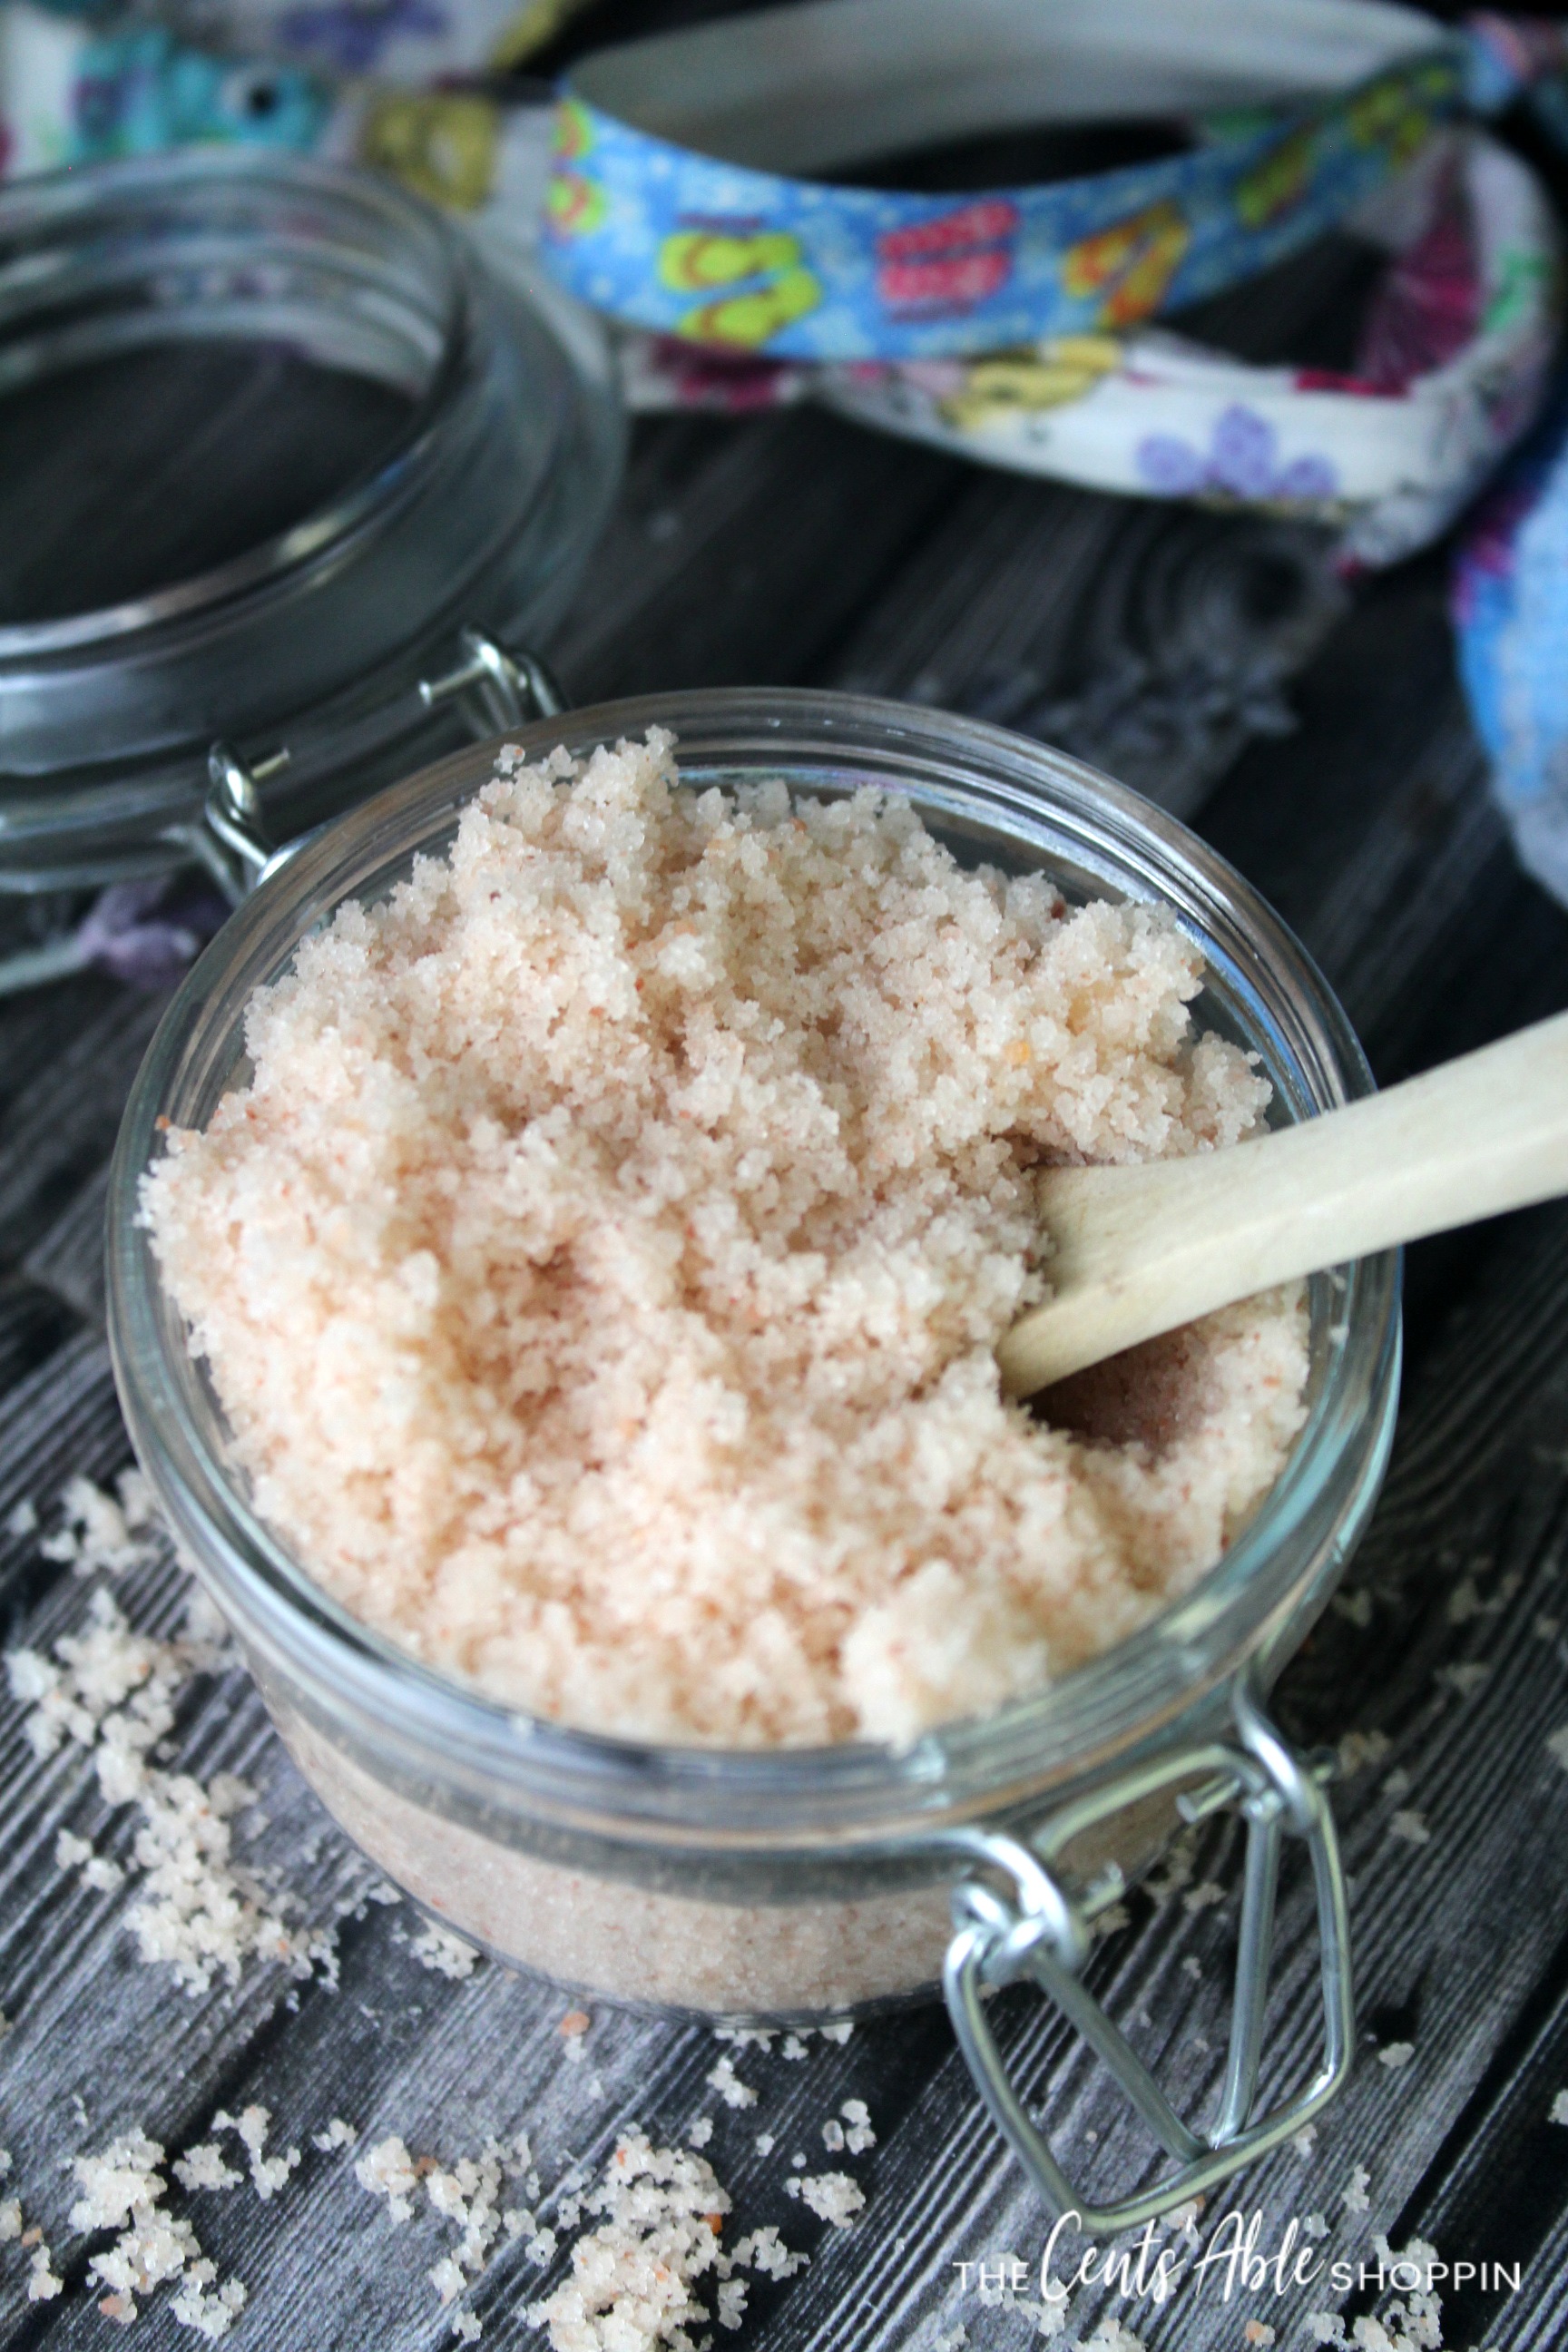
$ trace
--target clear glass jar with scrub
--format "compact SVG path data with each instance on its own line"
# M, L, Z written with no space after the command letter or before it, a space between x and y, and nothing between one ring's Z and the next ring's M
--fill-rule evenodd
M528 1718L416 1662L337 1606L257 1516L227 1456L224 1416L136 1221L138 1186L167 1122L198 1129L243 1075L246 1004L344 900L377 901L421 854L445 850L462 806L491 772L492 751L477 748L447 760L353 811L295 853L232 918L174 1000L136 1083L114 1163L110 1216L110 1327L117 1377L134 1445L175 1531L239 1639L286 1743L327 1807L383 1869L435 1915L508 1960L595 1995L723 2017L805 2019L914 1997L942 1980L984 2093L1051 2201L1074 2195L1003 2076L981 1997L994 1984L1027 1975L1089 2031L1177 2164L1155 2190L1087 2215L1114 2227L1177 2200L1300 2126L1332 2095L1349 2060L1350 2016L1342 1885L1322 1791L1268 1727L1261 1698L1326 1601L1373 1506L1390 1444L1398 1381L1398 1261L1379 1256L1311 1280L1308 1417L1278 1485L1214 1570L1143 1630L1030 1697L931 1732L902 1751L869 1744L771 1750L652 1747ZM1064 896L1161 902L1205 951L1208 978L1194 1017L1261 1056L1279 1121L1301 1119L1369 1090L1372 1080L1343 1014L1299 945L1241 879L1175 821L1075 761L980 722L847 695L735 690L648 698L540 720L509 736L534 757L668 726L678 735L683 780L700 788L782 776L795 794L842 795L868 782L906 796L962 861L1048 873ZM1174 2118L1078 1981L1093 1921L1189 1813L1237 1803L1251 1825L1237 2027L1221 2117L1205 2137ZM1285 2108L1253 2114L1274 1878L1282 1835L1309 1844L1318 1887L1328 2026L1324 2068Z
M202 149L21 181L0 192L0 889L38 891L155 873L212 849L201 822L212 743L221 738L264 776L265 823L279 840L516 715L500 679L463 659L463 632L534 642L563 605L616 490L624 427L605 342L594 320L520 263L502 279L458 226L393 183L368 173L249 148ZM442 689L468 667L468 691Z

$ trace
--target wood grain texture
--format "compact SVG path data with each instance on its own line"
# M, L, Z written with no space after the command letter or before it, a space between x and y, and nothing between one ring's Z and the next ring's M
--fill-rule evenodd
M756 2284L736 2352L930 2352L960 2325L982 2352L1028 2343L1030 2315L963 2288L954 2263L1039 2257L1044 2221L969 2085L939 2010L861 2025L846 2045L735 2054L759 2105L731 2113L704 2084L719 2049L706 2032L597 2007L579 2064L555 2031L567 1998L484 1961L456 1983L419 1965L411 1908L365 1902L370 1874L305 1791L238 1669L195 1680L182 1697L172 1760L202 1775L237 1769L261 1792L235 1850L337 1937L338 1988L262 1963L195 1998L141 1958L123 1922L135 1888L95 1894L52 1859L63 1826L126 1858L131 1814L105 1807L77 1749L39 1762L0 1700L0 2131L27 2221L42 2223L68 2291L29 2305L24 2251L0 2242L0 2343L55 2352L110 2342L86 2272L102 2240L71 2233L68 2157L139 2126L176 2154L208 2136L214 2108L261 2102L302 2162L280 2192L172 2193L216 2263L250 2290L232 2343L279 2352L432 2352L452 2336L426 2274L451 2236L428 2212L401 2229L310 2136L334 2115L447 2161L526 2126L549 2193L574 2163L595 2168L631 2116L663 2138L711 2114L710 2158L744 2229L773 2221L813 2260L791 2283ZM1346 996L1382 1076L1398 1076L1568 1003L1568 922L1510 863L1453 686L1436 566L1417 566L1342 605L1312 543L1246 520L1173 513L976 474L806 414L730 426L680 422L641 431L626 501L555 652L579 694L726 680L829 680L1079 730L1074 742L1161 784L1281 905ZM1305 2156L1286 2149L1248 2175L1237 2194L1276 2240L1288 2216L1323 2213L1336 2259L1421 2229L1449 2256L1523 2263L1520 2294L1468 2298L1447 2341L1523 2352L1562 2333L1568 2134L1545 2120L1568 2075L1568 1790L1545 1739L1568 1721L1568 1214L1545 1209L1415 1254L1410 1368L1397 1456L1372 1537L1279 1696L1292 1734L1308 1742L1381 1730L1390 1749L1336 1796L1353 1884L1363 2049L1351 2086ZM71 1474L109 1477L127 1457L96 1316L102 1161L156 1004L88 980L0 1010L0 1519L30 1496L47 1528ZM1187 1886L1130 1898L1131 1923L1096 1954L1094 1981L1193 2105L1218 2081L1236 1914L1234 1839L1219 1825L1198 1842ZM1102 2187L1137 2168L1113 2095L1037 2002L1011 1994L997 2008L1008 2057L1040 2095L1071 2166ZM1371 2305L1322 2289L1225 2304L1212 2281L1159 2309L1075 2297L1068 2344L1112 2307L1150 2348L1234 2347L1252 2316L1295 2342L1306 2310ZM1268 2068L1280 2084L1310 2063L1317 2020L1306 1888L1287 1881ZM7 1643L48 1643L82 1620L88 1592L24 1536L0 1533ZM508 2244L468 2298L491 2347L537 2346L524 2306L565 2271L566 2242L544 2269ZM796 2151L816 2170L848 2165L870 2200L851 2231L831 2232L784 2193ZM183 1607L179 1572L163 1559L114 1581L135 1622L166 1633ZM858 2159L828 2155L821 2127L847 2095L866 2099L879 2141ZM154 2294L132 2340L153 2352L192 2341ZM1233 659L1237 581L1254 583L1251 670ZM1346 2211L1342 2193L1356 2163L1370 2168L1370 2210ZM1405 2041L1415 2054L1391 2070L1376 2051ZM1205 636L1226 659L1194 667Z

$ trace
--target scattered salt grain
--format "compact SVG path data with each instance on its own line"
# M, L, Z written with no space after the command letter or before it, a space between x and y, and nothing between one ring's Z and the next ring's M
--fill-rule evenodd
M1550 1735L1544 1743L1548 1753L1557 1764L1568 1771L1568 1724Z
M311 2144L319 2152L329 2153L338 2148L356 2145L359 2136L355 2128L341 2117L333 2117L323 2129L311 2135Z
M212 2125L214 2131L228 2130L237 2137L247 2154L252 2185L263 2202L283 2187L290 2171L300 2163L300 2150L296 2147L279 2156L268 2157L264 2154L270 2126L270 2111L254 2103L245 2107L237 2119L222 2109L214 2114Z
M738 2110L754 2105L759 2098L757 2091L739 2079L735 2074L732 2061L727 2056L722 2056L705 2077L706 2084L717 2092L727 2106Z
M1315 2344L1321 2347L1342 2347L1347 2344L1343 2318L1338 2313L1316 2312L1308 2314L1304 2324Z
M1181 1963L1182 1972L1194 1980L1201 1979L1202 1973L1202 1964L1195 1955L1188 1954L1184 1957Z
M711 2138L713 2130L713 2119L708 2115L700 2115L692 2119L688 2128L687 2138L689 2146L699 2149L708 2145Z
M1304 2159L1310 2158L1317 2136L1316 2126L1309 2125L1291 2137L1289 2144L1299 2156Z
M236 2279L218 2285L216 2266L204 2255L191 2223L160 2211L167 2183L159 2169L164 2151L142 2133L132 2132L95 2156L79 2156L72 2162L80 2195L69 2210L71 2228L87 2233L112 2228L118 2234L110 2251L93 2256L88 2267L110 2292L100 2307L124 2326L138 2317L137 2296L147 2297L162 2284L178 2286L169 2306L177 2322L212 2341L226 2335L246 2301L246 2288ZM58 2293L58 2283L29 2286L29 2294ZM35 2256L35 2270L42 2279L49 2273L46 2249L41 2271Z
M1369 2210L1370 2200L1367 2192L1370 2186L1371 2176L1368 2168L1357 2163L1353 2168L1350 2179L1342 2192L1342 2200L1346 2210L1354 2212L1363 2212Z
M1226 1889L1216 1883L1208 1880L1189 1890L1183 1897L1183 1907L1189 1914L1195 1915L1205 1909L1220 1905L1226 1900Z
M548 2327L552 2352L594 2352L594 2347L614 2347L614 2352L655 2352L655 2347L689 2347L688 2326L710 2315L691 2290L705 2273L721 2271L720 2230L731 2201L704 2159L689 2151L653 2147L644 2133L630 2131L620 2138L603 2179L584 2201L604 2221L573 2246L572 2276L546 2298L526 2309L531 2325Z
M1255 2319L1247 2321L1243 2329L1244 2341L1249 2345L1263 2347L1273 2347L1277 2341L1277 2334L1273 2326L1266 2323Z
M43 1540L38 1549L46 1559L69 1566L75 1575L85 1577L100 1572L120 1575L153 1557L154 1547L148 1538L157 1520L150 1487L140 1471L121 1472L112 1496L82 1475L71 1477L61 1495L61 1526Z
M735 2267L752 2267L764 2276L778 2280L787 2279L808 2265L810 2257L805 2252L791 2250L784 2245L776 2226L768 2225L742 2239L733 2249L730 2259Z
M464 2311L455 2315L451 2323L453 2334L465 2344L479 2341L482 2334L482 2325L477 2314L470 2311Z
M90 1753L101 1796L110 1806L133 1805L140 1819L131 1860L142 1877L139 1895L125 1916L144 1962L168 1964L187 1992L205 1993L219 1973L237 1983L245 1960L253 1956L282 1961L295 1976L309 1976L317 1961L331 1974L334 1939L330 1930L295 1930L241 1884L231 1862L231 1817L254 1801L254 1792L233 1774L219 1773L206 1788L190 1775L163 1769L151 1756L174 1727L175 1700L193 1673L205 1670L202 1647L186 1639L168 1643L132 1631L114 1598L101 1586L91 1591L82 1629L57 1639L48 1656L29 1648L12 1651L5 1660L12 1695L26 1710L23 1729L36 1755L47 1760L68 1739ZM107 1885L116 1865L107 1864L89 1884Z
M757 2135L754 2141L755 2151L763 2158L771 2154L776 2144L775 2135L768 2132L763 2132Z
M472 1975L480 1956L475 1948L454 1932L443 1927L432 1925L410 1939L409 1949L423 1967L454 1980L461 1980Z
M1089 2336L1078 2341L1074 2352L1145 2352L1142 2340L1127 2328L1114 2315L1106 2314L1101 2317Z
M1390 1835L1415 1845L1424 1845L1431 1842L1432 1832L1422 1811L1412 1809L1395 1811L1388 1824Z
M1383 1762L1390 1751L1391 1743L1386 1734L1378 1729L1364 1731L1351 1731L1342 1736L1338 1744L1336 1754L1339 1774L1348 1780L1365 1768Z
M1415 2045L1407 2042L1394 2042L1381 2048L1378 2053L1379 2063L1392 2070L1402 2069L1409 2063L1415 2053Z
M747 2281L732 2277L720 2282L716 2291L716 2316L720 2326L731 2330L738 2329L742 2323L749 2289Z
M1329 2234L1330 2226L1326 2218L1321 2211L1314 2211L1305 2215L1302 2225L1305 2234L1311 2239L1320 2241Z
M795 2033L789 2033L782 2045L781 2056L784 2059L791 2062L805 2060L809 2054L805 2042Z
M419 2179L403 2139L392 2135L371 2148L354 2166L355 2177L363 2189L386 2199L390 2218L395 2226L410 2220Z
M185 2157L175 2160L173 2168L179 2182L187 2190L224 2190L240 2186L245 2176L228 2166L216 2140L193 2146Z
M12 1538L22 1538L34 1532L39 1524L37 1509L32 1499L23 1498L14 1505L4 1521L5 1532Z
M848 2127L846 2135L845 2145L848 2153L859 2155L876 2146L876 2135L870 2124L868 2108L864 2101L853 2097L844 2100L839 2111Z
M867 2203L863 2189L852 2177L839 2171L807 2177L792 2175L784 2181L786 2194L801 2200L819 2218L839 2228L847 2228Z
M40 2242L31 2252L27 2287L27 2297L30 2302L51 2300L63 2292L64 2281L53 2272L51 2253L46 2242Z
M451 2303L464 2291L467 2282L464 2272L454 2258L447 2256L441 2258L427 2273L442 2305Z
M1474 1695L1489 1678L1490 1668L1486 1663L1479 1661L1466 1661L1448 1664L1438 1669L1435 1677L1437 1683L1463 1699Z
M840 2019L820 2025L816 2030L824 2040L842 2045L847 2043L855 2031L854 2021L849 2019Z
M836 2118L830 2118L822 2126L822 2137L825 2146L829 2152L842 2152L845 2147L845 2133L843 2124Z

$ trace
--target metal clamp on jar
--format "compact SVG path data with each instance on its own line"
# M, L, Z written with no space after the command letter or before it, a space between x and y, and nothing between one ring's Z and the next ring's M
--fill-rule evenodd
M590 1734L518 1713L418 1663L333 1602L258 1515L230 1460L223 1418L137 1221L137 1187L168 1126L203 1128L242 1067L244 1008L340 905L383 898L420 855L441 855L492 764L492 748L464 751L361 806L279 857L258 830L250 780L220 751L206 821L244 901L175 999L137 1080L115 1157L110 1213L110 1317L116 1372L132 1440L172 1525L238 1636L278 1726L303 1772L346 1831L421 1905L503 1958L604 1997L726 2018L803 2019L907 2000L941 1982L977 2084L1048 2204L1105 2233L1173 2208L1300 2128L1332 2097L1347 2070L1353 2034L1344 1886L1319 1765L1294 1758L1262 1710L1262 1696L1324 1605L1371 1511L1392 1440L1399 1360L1398 1260L1385 1255L1311 1279L1308 1418L1279 1481L1210 1573L1142 1630L1037 1693L896 1748L858 1742L809 1750L673 1748ZM1301 949L1245 882L1176 822L1074 760L980 722L844 694L731 690L663 696L563 713L539 667L478 636L426 695L508 697L508 739L530 757L668 727L679 740L683 779L701 790L782 778L795 793L840 797L868 783L910 798L931 831L968 862L1048 874L1062 896L1162 902L1204 950L1209 977L1195 1014L1260 1057L1280 1121L1299 1120L1370 1090L1373 1082L1343 1013ZM1180 1826L1234 1805L1248 1825L1235 2021L1217 2112L1202 2132L1182 2119L1081 1979L1093 1923ZM984 2004L988 1990L1026 1978L1039 1986L1106 2062L1176 2168L1153 2186L1107 2202L1079 2196L1006 2073ZM1325 2021L1323 2060L1313 2078L1271 2112L1256 2114L1279 1855L1287 1841L1305 1846L1315 1884Z

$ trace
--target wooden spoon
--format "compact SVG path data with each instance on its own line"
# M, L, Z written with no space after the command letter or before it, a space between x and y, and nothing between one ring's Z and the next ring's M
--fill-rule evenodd
M996 1346L1005 1390L1020 1397L1202 1315L1290 1278L1568 1192L1568 1014L1561 1014L1385 1092L1226 1150L1130 1166L1096 1166L1047 1171L1039 1183L1043 1215L1056 1248L1047 1266L1054 1296L1018 1319Z

